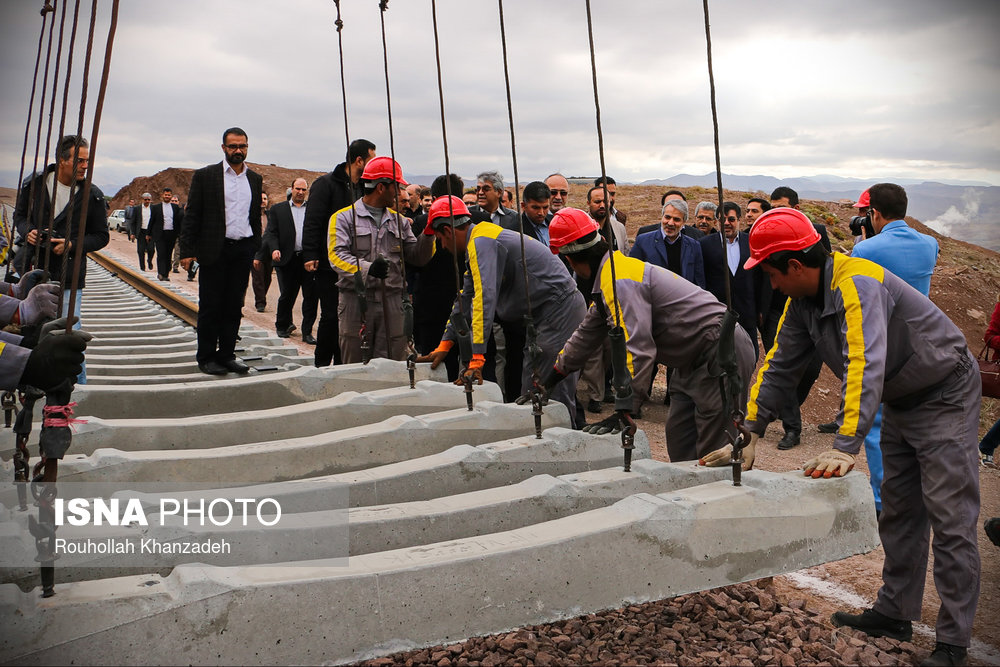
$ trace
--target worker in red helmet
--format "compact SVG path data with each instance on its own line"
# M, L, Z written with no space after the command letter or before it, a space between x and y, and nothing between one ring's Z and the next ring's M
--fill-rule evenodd
M554 366L557 375L577 371L602 346L610 330L620 323L625 332L627 365L632 378L633 413L637 413L648 394L655 362L675 369L670 385L671 409L665 426L668 455L672 461L693 460L720 447L736 430L725 411L718 373L714 368L725 307L712 294L668 270L614 251L614 275L612 279L610 248L592 218L579 209L563 208L555 215L549 227L551 252L564 256L594 299L584 319L565 345ZM754 345L745 331L737 325L735 332L737 367L745 392L754 364ZM613 432L620 429L620 418L617 412L593 428L592 432Z
M749 235L751 255L744 268L760 265L774 286L790 297L772 346L759 369L747 406L746 424L756 440L776 416L781 400L795 389L800 373L815 350L842 382L839 428L832 448L805 463L805 473L814 477L842 476L851 470L879 406L884 403L881 443L884 472L879 532L885 555L882 586L873 607L860 614L834 613L833 624L859 629L871 635L909 641L913 622L921 617L929 535L933 529L934 579L941 602L936 625L938 643L928 665L964 664L979 592L980 566L976 535L979 500L977 441L981 388L977 366L962 333L934 303L893 273L870 261L826 251L808 218L796 209L779 208L760 215ZM720 451L706 460L725 463L729 455Z
M481 384L487 346L494 320L522 323L527 315L529 299L540 352L535 369L529 348L531 341L526 339L521 374L521 391L524 396L532 388L533 370L542 373L551 368L559 351L583 319L586 308L583 298L565 265L540 242L528 236L523 237L523 255L527 269L527 277L522 267L522 238L520 233L489 222L474 223L464 202L456 196L438 198L432 205L424 232L431 233L440 240L443 247L459 256L466 254L466 267L463 285L451 317L438 348L416 361L429 361L435 366L443 360L457 339L454 321L464 313L471 329L473 358L462 374ZM575 429L583 425L576 423L575 396L577 373L549 394L551 398L565 405ZM516 396L505 396L507 402L521 398Z
M433 241L423 236L418 240L413 233L410 220L398 214L393 208L399 196L399 188L408 186L403 178L401 166L389 157L374 157L365 165L361 178L363 196L352 205L338 211L331 217L328 232L328 246L331 265L339 274L338 287L342 295L338 312L339 335L343 363L363 362L362 345L364 335L373 357L403 360L406 355L407 340L403 325L403 300L406 296L402 261L420 267L433 255Z

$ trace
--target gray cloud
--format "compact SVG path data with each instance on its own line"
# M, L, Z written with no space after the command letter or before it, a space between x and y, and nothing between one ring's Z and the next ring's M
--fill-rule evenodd
M716 0L711 3L714 58L724 169L732 173L769 173L780 176L826 173L864 177L970 178L1000 183L996 34L1000 18L993 2L772 2L766 4ZM303 0L220 2L176 0L168 5L123 2L97 161L97 182L120 184L168 166L198 166L220 158L218 132L236 123L251 134L250 160L325 171L342 159L344 138L334 5ZM617 3L593 1L602 116L609 172L626 181L665 177L677 172L714 170L703 20L699 4L639 0ZM519 171L522 181L551 173L592 174L599 170L585 15L580 2L507 0L505 10ZM437 6L452 171L466 175L495 167L513 179L496 3L438 0ZM385 13L396 155L408 173L439 173L444 168L429 0L395 1ZM378 4L345 2L343 39L351 136L375 140L381 154L390 152ZM0 4L0 55L6 65L0 119L0 180L10 184L16 178L39 21L33 2ZM102 0L90 102L95 98L109 3ZM82 53L77 55L74 89L78 95Z

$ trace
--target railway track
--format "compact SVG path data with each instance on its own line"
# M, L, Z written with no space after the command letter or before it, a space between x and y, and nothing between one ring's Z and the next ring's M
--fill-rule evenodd
M412 389L404 363L385 360L319 369L286 342L252 325L242 327L239 355L254 367L246 377L201 375L194 362L196 303L106 257L89 262L82 325L96 336L87 351L88 383L74 391L80 423L58 474L61 498L88 498L87 515L71 511L55 533L69 545L56 563L56 596L40 598L29 525L36 508L21 510L9 485L0 494L0 612L4 625L0 663L283 663L351 661L778 574L870 550L877 544L867 483L860 474L821 482L761 471L744 472L742 487L733 487L728 470L653 461L640 430L631 473L623 473L617 436L590 436L567 429L568 415L560 404L546 406L539 439L529 407L503 404L496 384L476 388L474 409L467 410L463 390L446 382L443 372L420 366ZM98 507L109 510L98 526Z

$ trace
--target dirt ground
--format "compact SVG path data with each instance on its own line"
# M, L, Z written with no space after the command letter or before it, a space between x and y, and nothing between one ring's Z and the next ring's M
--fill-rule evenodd
M858 605L873 600L879 587L883 553L878 550L804 571L799 576L775 578L775 587L785 599L807 598L809 609L829 611ZM780 424L772 425L758 450L755 467L766 470L785 471L800 468L802 463L830 446L834 436L818 433L816 424L830 421L836 416L840 394L840 383L825 367L803 408L802 444L792 450L780 451L775 447L782 434ZM980 528L979 536L982 565L981 592L974 630L974 640L983 643L973 650L973 661L982 664L1000 664L1000 551L989 542ZM966 316L968 330L977 327L983 312L975 311L968 316L961 291L940 288L962 278L963 268L946 265L935 274L932 296L958 322L957 314ZM665 387L661 372L656 380L650 402L645 407L639 425L649 437L654 458L666 461L664 425L668 408L662 405ZM980 468L981 500L980 527L985 517L1000 516L1000 469ZM925 589L922 621L931 632L915 633L914 643L925 648L933 648L933 629L939 602L933 584L931 557ZM272 332L278 293L277 280L272 280L266 311L258 314L254 307L252 290L248 289L244 312L244 319ZM122 233L112 232L108 252L133 267L137 267L135 248ZM1000 401L984 399L980 436L1000 415ZM188 282L185 274L170 274L171 282L185 292L197 295L197 282ZM311 354L313 348L301 341L301 330L296 330L288 340L306 354ZM868 474L863 452L859 457L855 474ZM605 405L601 416L588 414L588 420L596 420L610 414L610 406ZM298 303L292 317L297 326L302 322ZM631 234L640 222L630 219L628 227ZM155 271L145 274L155 280Z

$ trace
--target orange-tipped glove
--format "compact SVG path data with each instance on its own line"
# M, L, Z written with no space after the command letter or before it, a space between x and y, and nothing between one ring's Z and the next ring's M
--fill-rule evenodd
M466 378L479 385L483 385L483 380L482 369L485 364L485 357L481 354L473 354L472 358L456 384L463 384L463 380Z
M732 453L733 447L730 443L723 447L712 452L699 459L699 465L709 467L719 467L729 465L732 460ZM755 458L755 452L756 444L759 439L758 434L751 434L749 443L745 445L742 451L743 458L743 462L741 467L744 471L752 469Z
M415 359L415 363L422 363L431 362L431 369L436 369L444 360L452 348L454 343L450 340L442 340L436 349L432 350L429 354L420 356Z
M833 476L842 477L855 467L855 456L839 450L828 450L811 459L804 464L804 475L816 478L822 477L829 478Z

